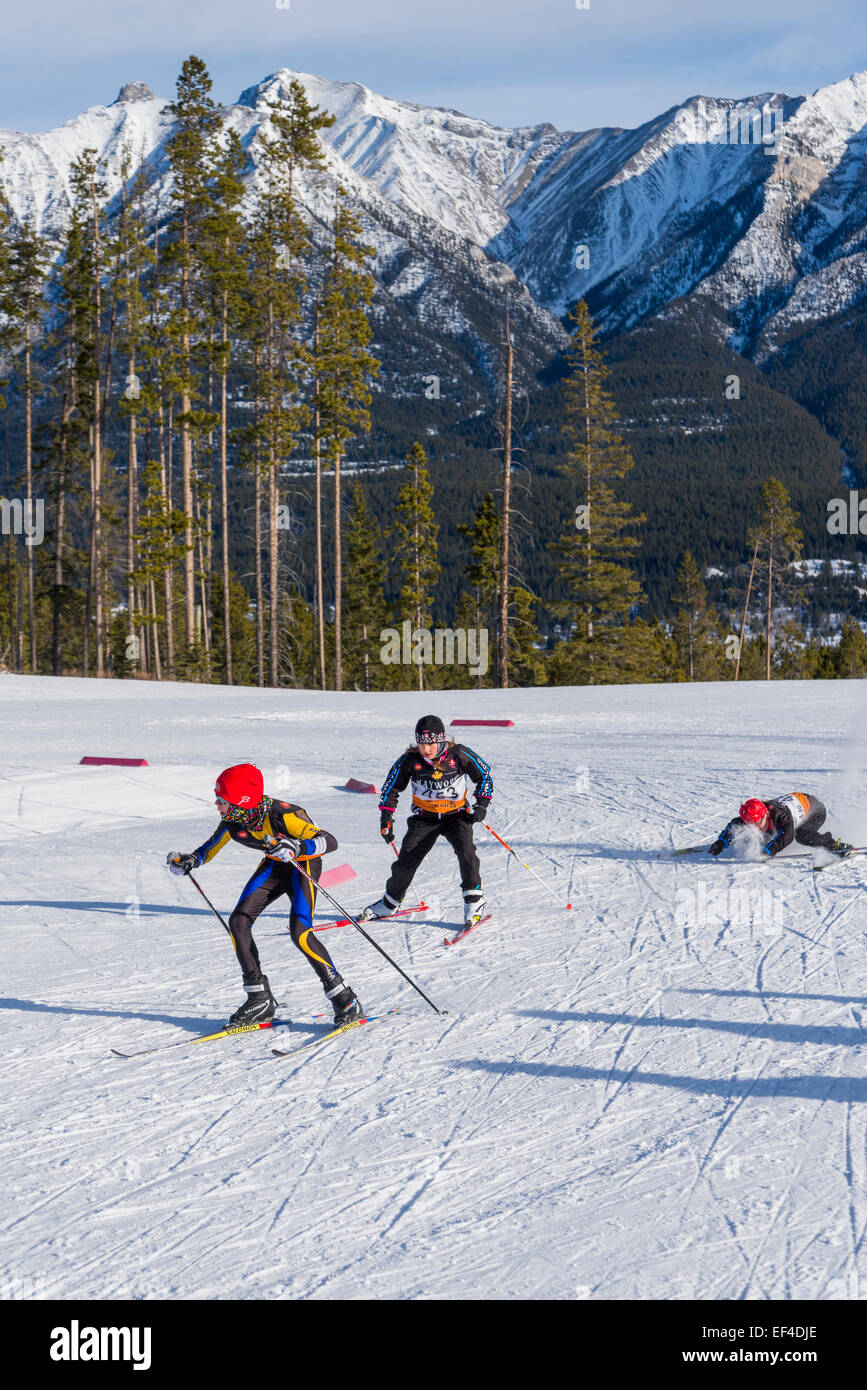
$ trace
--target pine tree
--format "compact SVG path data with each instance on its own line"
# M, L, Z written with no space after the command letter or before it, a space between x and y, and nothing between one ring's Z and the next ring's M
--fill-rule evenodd
M175 208L171 238L164 252L178 279L178 300L170 329L178 350L176 389L181 409L177 418L181 436L182 510L186 519L184 557L184 612L187 659L193 659L196 645L193 468L194 429L197 424L192 407L201 394L196 359L200 327L196 320L195 287L201 270L199 248L204 222L213 205L212 187L216 141L221 125L219 110L210 95L212 82L204 61L192 55L184 61L177 83L176 98L164 111L175 119L175 130L166 147L173 177L171 193Z
M126 632L128 643L135 642L137 599L135 580L136 559L135 544L139 482L139 431L141 415L153 410L155 403L153 392L143 390L140 374L144 367L144 349L147 324L147 306L143 283L154 262L154 255L148 243L144 201L149 182L145 169L139 170L128 191L129 172L131 160L129 151L125 151L122 167L121 205L118 220L115 252L121 277L120 296L120 348L125 366L125 382L118 410L127 423L126 554L127 603ZM135 665L134 659L125 657L124 668ZM119 670L116 648L114 654L115 671Z
M369 431L370 379L378 372L379 362L366 350L373 334L366 314L373 297L373 280L365 265L374 249L360 242L361 224L346 204L346 190L339 187L332 231L332 246L321 298L318 326L317 349L313 366L316 382L314 404L325 455L334 467L334 515L335 611L334 632L335 654L335 690L343 689L342 616L342 569L341 464L348 442L360 431Z
M772 622L776 603L785 591L786 568L801 555L802 533L798 526L798 516L789 505L790 497L785 487L775 478L770 478L762 488L760 521L748 538L751 545L757 540L766 586L766 631L765 635L766 679L771 680L772 651L773 641Z
M220 662L228 685L235 683L232 649L233 614L238 606L233 596L229 560L230 521L228 499L228 378L232 363L234 334L242 331L249 298L249 269L244 250L244 229L240 206L245 192L242 177L245 157L237 132L226 131L225 147L217 156L214 179L214 201L204 214L200 252L211 301L211 319L217 329L212 347L212 362L219 380L219 473L221 527L222 647Z
M842 629L839 643L836 649L834 664L838 676L848 679L860 679L867 676L867 638L859 623L852 618L847 618Z
M33 409L38 387L33 368L34 348L42 337L45 308L43 294L47 271L48 253L45 243L28 224L22 223L12 238L9 249L9 298L7 302L12 312L12 348L17 353L19 389L24 405L25 506L32 510L34 504L33 489L33 452L34 438ZM36 629L35 560L34 547L29 544L26 548L27 601L29 645L29 669L34 673L38 670Z
M103 224L105 189L99 177L97 151L87 148L72 165L73 225L70 239L77 259L68 268L67 284L74 301L72 311L77 325L76 342L77 351L76 372L79 406L86 421L89 441L90 503L88 523L90 546L83 640L83 674L89 675L91 621L94 629L97 678L104 676L106 637L105 625L104 456L103 330L104 228Z
M497 511L492 493L487 493L479 506L472 526L457 525L458 533L466 536L470 543L470 560L464 572L469 587L462 594L456 607L454 623L457 629L502 631L502 590L499 580L503 552L501 514ZM535 616L538 601L525 587L511 583L508 593L508 676L510 685L520 687L544 684L546 679L545 660ZM475 677L479 689L494 685L494 671Z
M722 674L719 643L714 616L708 609L707 590L698 566L691 552L687 550L678 570L672 598L676 611L672 634L677 651L678 660L689 681L718 680Z
M433 488L428 474L426 454L421 444L416 441L405 464L409 476L399 491L392 530L397 539L392 559L403 575L403 584L400 594L400 622L410 618L416 630L430 629L434 589L441 572L437 557L437 541L439 529L432 506ZM425 690L424 664L420 659L417 663L418 691Z
M384 596L384 589L387 577L387 565L383 556L380 530L370 512L364 488L360 483L354 487L352 508L349 515L347 529L347 567L351 580L344 603L344 646L345 682L348 687L367 692L384 688L384 669L378 659L381 632L388 626L388 611Z
M310 232L297 200L297 180L304 170L317 172L324 162L318 140L318 130L333 124L334 118L310 105L302 85L295 79L291 80L288 100L271 103L270 123L259 134L264 180L251 240L263 313L261 344L262 369L260 379L263 403L261 420L268 491L269 608L270 616L269 668L271 685L278 684L279 610L279 476L281 462L291 455L300 429L308 421L309 411L301 396L310 356L300 340L301 304L307 288L306 263L310 246Z
M470 625L479 628L483 626L494 628L497 620L498 579L502 531L501 518L497 511L492 493L488 492L478 508L472 526L457 525L457 532L468 538L471 558L464 572L469 585L474 612L474 620Z
M160 645L160 630L165 621L166 609L157 599L156 581L166 569L178 563L186 552L187 517L183 512L167 504L163 479L159 463L152 459L144 468L144 492L138 513L135 543L138 564L134 577L145 597L143 619L145 640L149 643L150 664L157 681L163 677Z
M586 303L582 299L569 316L574 326L567 362L572 371L564 384L566 423L564 427L570 446L563 471L576 482L577 506L573 523L553 549L559 558L558 575L568 597L554 609L570 623L571 633L554 654L552 666L557 681L595 684L623 678L625 671L639 669L643 638L629 631L630 614L643 597L634 573L623 563L640 542L628 531L645 521L642 516L633 516L629 504L617 498L613 485L621 481L634 465L628 446L616 431L616 408L606 385L609 374Z

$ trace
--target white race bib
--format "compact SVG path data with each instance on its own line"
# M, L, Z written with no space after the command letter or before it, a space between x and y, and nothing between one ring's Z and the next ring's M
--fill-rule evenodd
M802 801L796 794L788 794L776 799L778 805L785 807L790 813L793 819L794 826L796 829L805 821L807 813Z

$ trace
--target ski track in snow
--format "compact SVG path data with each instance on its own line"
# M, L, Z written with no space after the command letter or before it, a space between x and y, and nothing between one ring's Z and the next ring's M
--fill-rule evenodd
M860 909L864 860L815 876L803 865L657 857L662 849L709 841L747 793L814 789L832 809L831 827L863 844L867 828L850 762L862 718L862 682L775 684L772 705L760 685L478 692L423 697L447 717L514 717L515 728L460 731L492 764L496 790L490 822L518 850L510 857L481 826L475 833L493 919L451 951L442 949L443 926L460 922L461 900L452 851L438 844L415 879L430 912L374 928L374 934L447 1014L437 1017L351 927L322 938L372 1013L400 1004L403 1013L297 1059L275 1059L268 1032L124 1061L110 1047L159 1045L217 1027L240 999L239 975L223 931L190 885L165 873L165 852L203 842L215 824L210 790L219 767L251 757L280 789L339 837L335 863L351 863L359 876L334 894L351 911L380 893L394 857L379 842L376 799L340 790L350 774L380 783L421 709L417 695L375 697L138 685L107 683L0 677L15 761L0 778L0 937L4 1057L0 1155L8 1180L0 1213L0 1282L38 1298L291 1298L778 1299L867 1297L867 965ZM285 905L277 902L255 931L267 973L303 1038L323 1004L315 978L288 938ZM197 876L225 916L257 861L233 845ZM80 755L96 752L147 756L147 769L79 768ZM554 888L553 897L523 868L526 861ZM323 896L322 920L338 914Z

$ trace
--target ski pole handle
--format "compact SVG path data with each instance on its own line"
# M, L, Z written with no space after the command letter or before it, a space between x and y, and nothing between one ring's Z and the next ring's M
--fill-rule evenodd
M561 901L555 891L551 888L531 866L518 858L518 862L523 864L523 867L536 877L543 887L555 897L559 903ZM485 827L504 848L517 859L518 857L516 852L490 825L485 822ZM565 903L566 910L572 910L572 903Z

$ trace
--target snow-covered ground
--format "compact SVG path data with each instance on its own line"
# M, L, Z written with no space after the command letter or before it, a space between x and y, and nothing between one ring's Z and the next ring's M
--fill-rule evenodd
M867 946L863 859L813 875L809 859L758 864L656 858L657 850L711 840L746 795L811 790L827 801L835 831L865 844L865 683L787 683L400 695L319 694L0 676L6 751L0 783L0 947L2 955L0 1294L41 1298L279 1298L836 1299L866 1297ZM351 863L359 878L334 891L352 909L379 895L392 856L379 838L376 798L340 790L349 775L380 782L423 712L514 718L514 729L467 729L467 741L492 762L496 791L490 821L575 909L566 913L481 827L476 834L494 918L455 949L443 949L444 926L461 915L455 859L438 845L416 881L435 911L373 930L448 1016L437 1017L351 927L323 936L370 1012L401 1004L403 1013L326 1046L299 1065L269 1051L288 1028L122 1061L109 1048L173 1041L218 1025L241 1000L237 966L224 933L189 883L167 875L165 852L195 847L214 828L213 777L225 764L254 759L265 771L266 787L300 803L341 841L331 863ZM323 1000L313 973L289 940L279 904L261 919L257 939L272 984L304 1037ZM255 859L234 845L198 874L206 892L227 912ZM146 756L144 769L79 767L83 754ZM338 914L321 898L322 921Z

